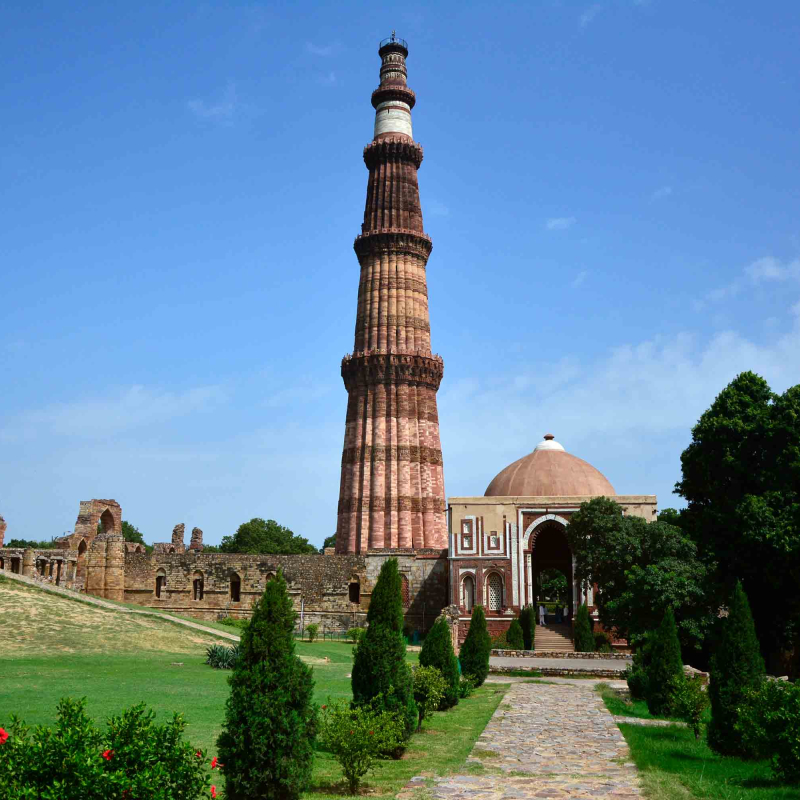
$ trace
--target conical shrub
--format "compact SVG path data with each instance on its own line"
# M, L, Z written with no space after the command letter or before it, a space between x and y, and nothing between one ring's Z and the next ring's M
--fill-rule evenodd
M222 731L217 742L219 760L226 782L226 795L229 800L246 800L257 797L266 800L295 800L310 783L318 709L312 701L314 683L311 670L296 656L293 634L296 617L283 575L280 570L275 578L267 583L266 590L255 607L251 621L242 634L239 657L229 681L231 687Z
M523 631L518 619L513 619L507 632L506 637L510 649L519 650L525 649Z
M396 559L392 558L384 562L371 597L367 618L368 628L354 648L354 660L351 679L354 705L369 705L376 710L384 710L399 714L403 720L407 740L416 728L418 714L413 693L413 680L410 668L406 661L406 646L402 634L403 621L401 589L401 581Z
M677 695L680 691L680 684L684 679L680 645L672 609L668 608L652 640L649 653L650 661L647 670L647 681L646 698L649 712L655 716L664 716L675 712Z
M575 617L574 632L574 649L578 652L589 652L594 651L595 647L594 637L588 607L584 602L579 608Z
M464 642L461 647L459 657L462 673L472 678L476 686L480 686L485 680L489 671L489 660L491 652L491 639L488 633L484 611L482 606L478 605L473 607L469 630Z
M533 651L535 642L535 630L536 626L535 611L533 606L527 605L521 609L519 617L520 625L522 629L524 649Z
M459 684L460 680L458 662L453 649L450 630L445 617L439 617L431 628L423 642L419 658L420 666L430 666L439 669L447 684L446 692L439 705L439 711L457 705L459 697Z
M709 694L712 718L707 731L709 746L720 754L747 757L755 755L746 748L736 727L739 717L738 709L744 702L748 691L758 688L765 675L765 667L757 638L748 600L740 582L737 582L729 606L727 618L721 620L719 638L711 659Z

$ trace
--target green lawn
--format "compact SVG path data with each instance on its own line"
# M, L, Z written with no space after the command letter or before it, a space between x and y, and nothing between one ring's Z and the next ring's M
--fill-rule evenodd
M733 758L722 758L711 751L703 739L697 741L691 731L673 726L660 728L621 724L620 728L631 750L632 758L642 773L642 784L648 796L657 800L686 800L690 798L716 800L800 800L800 787L783 786L773 778L767 762L747 762Z
M607 709L615 716L624 716L645 719L663 719L676 720L679 718L673 717L654 717L649 712L646 701L642 700L630 700L622 698L618 693L607 684L602 683L595 686L596 690L601 696ZM706 723L710 718L710 713L707 709L704 715Z
M204 664L205 648L215 637L183 628L164 619L125 614L106 610L0 578L0 627L3 633L0 691L0 727L6 724L14 713L30 724L54 722L56 704L62 696L87 697L89 714L101 723L109 716L144 699L163 720L178 710L187 721L187 739L214 755L228 694L227 671L214 670ZM414 738L401 760L384 761L366 780L369 795L392 796L417 774L438 775L460 768L509 686L496 683L484 686L453 709L435 715ZM320 641L297 643L297 653L314 668L316 701L351 696L352 644ZM341 796L341 769L327 752L316 753L313 784L307 797ZM407 654L410 664L419 660L416 651Z

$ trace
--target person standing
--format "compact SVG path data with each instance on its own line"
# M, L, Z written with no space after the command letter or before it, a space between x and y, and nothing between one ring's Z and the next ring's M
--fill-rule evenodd
M541 626L545 626L545 608L543 604L539 604L539 623Z
M569 621L569 607L566 605L564 605L563 610L563 620L565 623Z

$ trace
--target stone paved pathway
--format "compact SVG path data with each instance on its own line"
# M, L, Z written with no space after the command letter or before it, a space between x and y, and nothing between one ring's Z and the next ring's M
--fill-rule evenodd
M606 710L600 697L587 687L515 683L511 687L468 757L463 774L444 778L415 777L397 797L410 800L418 789L423 788L437 800L522 800L576 798L639 798L640 794L636 767L628 759L628 748L610 713Z

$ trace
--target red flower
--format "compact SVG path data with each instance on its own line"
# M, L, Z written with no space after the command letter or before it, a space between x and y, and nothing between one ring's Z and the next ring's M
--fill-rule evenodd
M114 755L114 751L111 749L106 749L102 754L102 756L105 760L110 761Z
M321 706L322 710L323 710L327 709L327 705L323 705Z
M373 731L369 731L369 735L371 736L375 733Z
M0 728L0 744L4 744L8 739L9 738L9 734L2 728Z
M216 798L217 794L216 792L216 788L213 784L211 787L211 796L212 798Z
M195 756L200 760L204 759L203 758L203 755L201 751L197 750L199 751L196 751Z
M213 769L225 766L218 762L218 758L216 756L212 758L211 763L211 768Z

